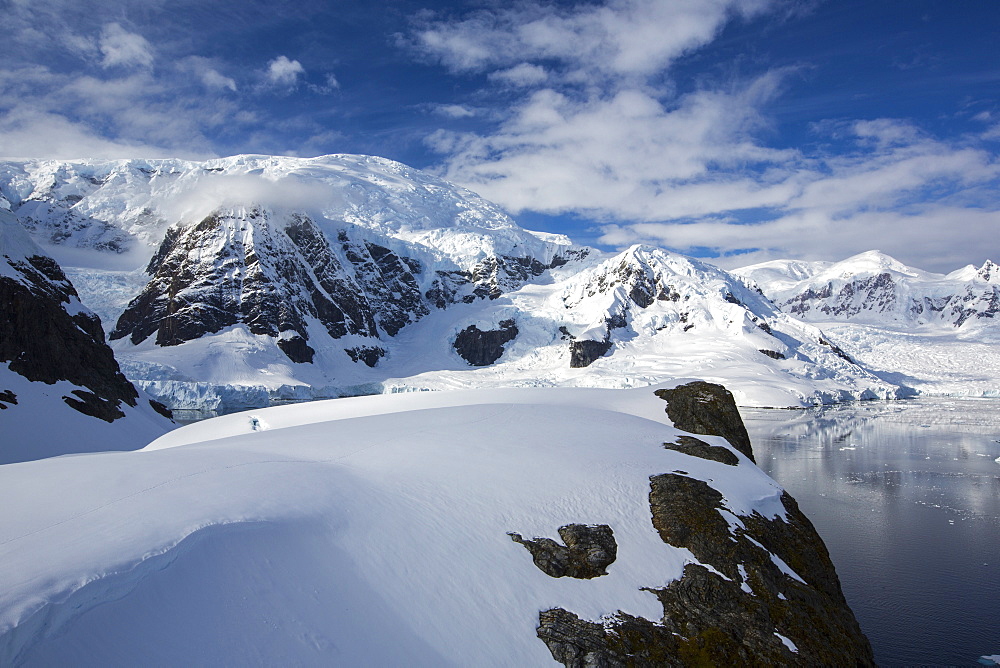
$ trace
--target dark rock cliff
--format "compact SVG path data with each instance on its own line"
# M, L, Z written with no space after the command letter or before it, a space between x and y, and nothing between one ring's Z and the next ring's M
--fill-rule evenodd
M779 498L784 513L769 518L757 513L737 514L727 507L724 497L707 482L679 471L650 477L649 500L652 526L666 545L689 550L698 562L686 564L682 577L663 586L653 584L644 590L657 597L664 614L656 621L619 612L600 621L588 621L561 607L541 611L536 632L557 662L572 668L643 666L874 666L873 651L843 596L835 569L821 538L787 492ZM683 405L674 421L729 434L733 441L741 441L739 430L727 410L732 395L721 394L714 385L693 383L659 396ZM750 466L715 451L724 449L691 437L682 437L666 447L714 462L711 466ZM548 538L525 541L514 538L531 550L536 562L545 572L552 555L565 557L567 550ZM747 438L745 455L752 456Z
M453 346L460 356L472 366L487 366L497 361L504 354L504 345L516 338L518 331L515 321L513 319L501 321L497 330L480 330L477 326L472 325L459 332L454 342Z
M345 228L330 240L309 216L294 213L278 220L273 213L260 207L215 212L194 225L170 227L146 269L151 278L141 293L131 301L109 336L113 340L127 337L136 345L153 335L158 346L178 345L241 323L254 334L275 337L277 345L294 363L312 363L315 352L309 341L308 321L318 320L334 340L349 335L377 339L396 336L401 329L429 314L431 309L483 299L493 299L567 260L558 256L546 265L532 258L487 257L470 271L436 271L429 290L421 292L428 279L423 263L372 241L352 239ZM474 365L490 364L498 357L482 362L489 354L472 353ZM500 339L517 329L501 328ZM370 355L363 360L373 366ZM497 347L488 342L491 352Z
M10 370L30 380L50 384L66 381L85 389L74 390L62 399L69 405L84 414L111 422L125 415L121 408L122 404L137 406L138 393L121 372L110 348L106 345L100 321L95 315L79 308L77 293L56 262L48 257L36 254L23 259L10 259L9 264L21 277L21 281L0 275L0 362L8 362Z

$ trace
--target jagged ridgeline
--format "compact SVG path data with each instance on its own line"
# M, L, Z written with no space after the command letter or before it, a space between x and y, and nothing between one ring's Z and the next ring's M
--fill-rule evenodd
M648 246L611 254L573 245L564 236L523 230L502 210L469 191L381 157L337 155L310 159L244 156L205 161L14 161L0 164L0 207L8 209L36 239L63 256L85 303L111 324L109 337L126 376L173 408L234 409L283 400L414 389L535 384L646 385L671 377L706 376L727 381L743 404L796 405L854 398L899 396L899 388L873 376L842 353L831 337L786 315L740 280L708 264Z

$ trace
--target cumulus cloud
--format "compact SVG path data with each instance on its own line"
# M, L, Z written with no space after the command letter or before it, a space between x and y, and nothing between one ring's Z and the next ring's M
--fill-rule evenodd
M927 269L945 269L960 254L977 246L966 234L983 234L998 222L999 161L981 143L998 137L995 123L978 135L943 142L910 123L886 118L826 121L813 125L816 143L800 150L768 146L772 125L766 111L798 68L775 69L754 75L682 86L674 80L673 66L685 56L713 41L727 23L782 7L779 2L725 0L606 0L583 4L516 3L505 9L481 10L453 20L426 20L413 31L413 44L424 58L432 58L456 74L485 74L486 85L477 99L495 95L494 125L476 133L441 128L425 138L428 146L441 154L440 173L517 213L527 211L588 218L598 226L600 243L617 247L644 241L686 252L715 253L729 267L778 256L834 259L877 247ZM994 122L987 113L975 120Z
M587 4L570 6L517 3L507 9L478 12L460 21L431 21L420 27L413 37L418 48L456 71L479 71L511 68L523 63L543 59L560 63L571 76L603 74L617 77L652 74L664 68L681 55L710 41L731 16L752 16L768 7L766 0L610 0L604 4Z
M194 75L206 88L213 90L228 90L234 93L237 89L237 85L234 79L219 72L213 60L199 56L190 56L178 62L178 69L183 72Z
M266 77L269 83L275 86L287 88L293 88L298 84L299 80L305 73L305 69L298 60L292 60L283 55L269 61Z
M444 104L442 105L435 105L431 108L436 114L454 119L468 118L476 116L477 111L465 105L451 104Z
M720 255L719 264L731 267L782 257L813 259L840 259L871 248L880 248L903 261L930 270L949 271L984 252L982 242L1000 222L1000 211L994 194L1000 182L1000 164L991 152L928 138L902 122L882 120L875 124L855 123L855 150L821 158L800 159L794 179L785 179L763 221L747 222L731 204L715 207L729 216L607 224L600 240L613 246L646 241L682 250L710 249ZM877 148L873 151L871 127L882 127L885 135L874 140ZM673 194L683 197L691 188L680 184Z
M152 65L154 58L151 45L145 38L138 34L129 32L117 23L107 23L102 30L99 41L99 48L102 55L101 65L106 68L115 67L148 67Z

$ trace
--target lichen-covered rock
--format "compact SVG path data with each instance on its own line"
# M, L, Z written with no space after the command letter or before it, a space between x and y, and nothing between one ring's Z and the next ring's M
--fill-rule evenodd
M581 579L590 579L607 574L607 567L614 562L617 556L617 545L611 528L607 525L570 524L559 528L558 533L566 545L561 545L550 538L538 538L527 540L517 533L510 533L512 540L525 546L531 554L535 564L540 570L553 577L571 577Z
M703 381L696 381L670 389L656 390L656 395L667 402L666 413L677 428L696 434L721 436L739 451L754 461L751 442L748 434L740 416L732 394L724 386Z
M653 621L619 612L600 623L586 621L560 607L540 612L537 634L557 661L568 667L733 665L760 666L874 666L873 651L844 599L834 568L823 543L790 496L781 496L787 517L765 518L758 514L740 517L732 526L719 511L726 510L722 495L703 481L674 473L651 477L650 503L654 526L666 544L689 549L702 564L687 564L682 577L663 587L647 588L663 606L663 618Z
M457 353L472 366L487 366L497 361L504 354L504 345L515 339L518 333L518 329L513 319L500 321L498 330L480 330L477 326L472 325L459 332L453 344Z

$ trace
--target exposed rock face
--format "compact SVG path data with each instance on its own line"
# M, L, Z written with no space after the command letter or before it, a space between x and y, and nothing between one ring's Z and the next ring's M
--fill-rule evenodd
M755 462L749 436L739 414L732 394L723 386L702 381L696 381L670 389L658 390L655 395L667 401L666 413L677 428L697 434L722 436L734 447Z
M665 443L663 447L689 455L718 462L732 466L737 466L739 462L738 457L726 448L721 446L714 446L694 437L686 436L680 436L675 443Z
M471 271L437 271L430 290L422 295L425 269L421 262L370 241L353 241L344 229L337 233L334 245L308 216L294 213L282 220L261 206L218 211L192 226L169 228L146 270L152 279L122 314L110 337L114 340L128 337L135 345L154 335L157 346L178 345L241 323L254 334L275 337L277 346L295 363L312 363L315 352L309 341L308 321L318 320L334 340L352 334L373 339L396 335L401 329L430 313L430 307L444 308L453 303L495 298L549 268L567 262L557 255L548 265L532 258L493 257L483 260ZM475 366L491 364L502 354L502 345L517 335L516 327L504 325L496 332L463 331L460 353ZM375 361L366 354L363 361L373 367Z
M278 347L294 362L299 363L312 363L315 354L315 350L307 344L305 339L297 333L290 337L278 339L277 343Z
M10 266L19 273L20 280L0 275L0 362L9 362L10 370L30 380L51 384L63 380L86 389L76 390L63 399L68 405L85 414L110 422L124 416L121 405L137 406L138 393L122 374L110 348L106 345L103 330L97 316L79 307L77 293L55 261L44 255L33 255L23 259L8 259ZM72 305L72 312L66 310Z
M377 336L376 316L356 282L347 274L319 230L308 217L296 216L284 230L272 224L267 213L256 208L209 216L198 224L169 232L146 270L153 276L142 293L129 304L110 336L113 340L128 336L136 345L155 333L158 346L176 345L242 322L255 334L275 336L283 332L292 333L307 342L306 320L310 317L320 320L334 339L349 334ZM282 348L296 361L311 361L309 349L291 342Z
M524 545L531 554L535 565L546 574L556 578L566 576L581 579L590 579L607 574L607 567L614 562L617 556L617 545L611 528L607 525L593 525L571 524L560 527L558 531L565 544L564 546L549 538L536 538L532 540L524 540L520 534L514 533L509 534L514 542Z
M461 331L456 337L454 347L458 354L472 366L487 366L497 361L504 354L504 345L516 338L518 331L514 319L500 321L498 330L480 330L477 326L472 325Z
M785 516L764 517L758 513L737 514L727 507L723 495L704 481L677 472L650 477L649 501L653 526L665 544L686 549L701 563L685 565L682 577L665 585L643 589L656 596L663 608L662 619L650 620L620 612L599 622L587 621L560 607L540 612L537 633L557 662L572 668L642 666L742 665L751 666L874 666L873 652L845 600L832 562L815 529L786 492L780 498ZM729 451L689 436L668 447L733 466L740 464ZM717 425L721 420L708 417L718 402L717 398L700 404L701 417L696 423ZM670 401L690 401L694 396L719 397L717 391L700 388L705 394L692 396L690 388ZM715 451L724 451L733 459L718 457Z
M588 366L608 352L612 346L612 341L608 338L602 341L586 340L575 340L570 342L570 368L582 368Z
M344 350L354 362L362 362L373 369L378 363L381 358L385 356L386 352L383 348L373 347L360 346Z

